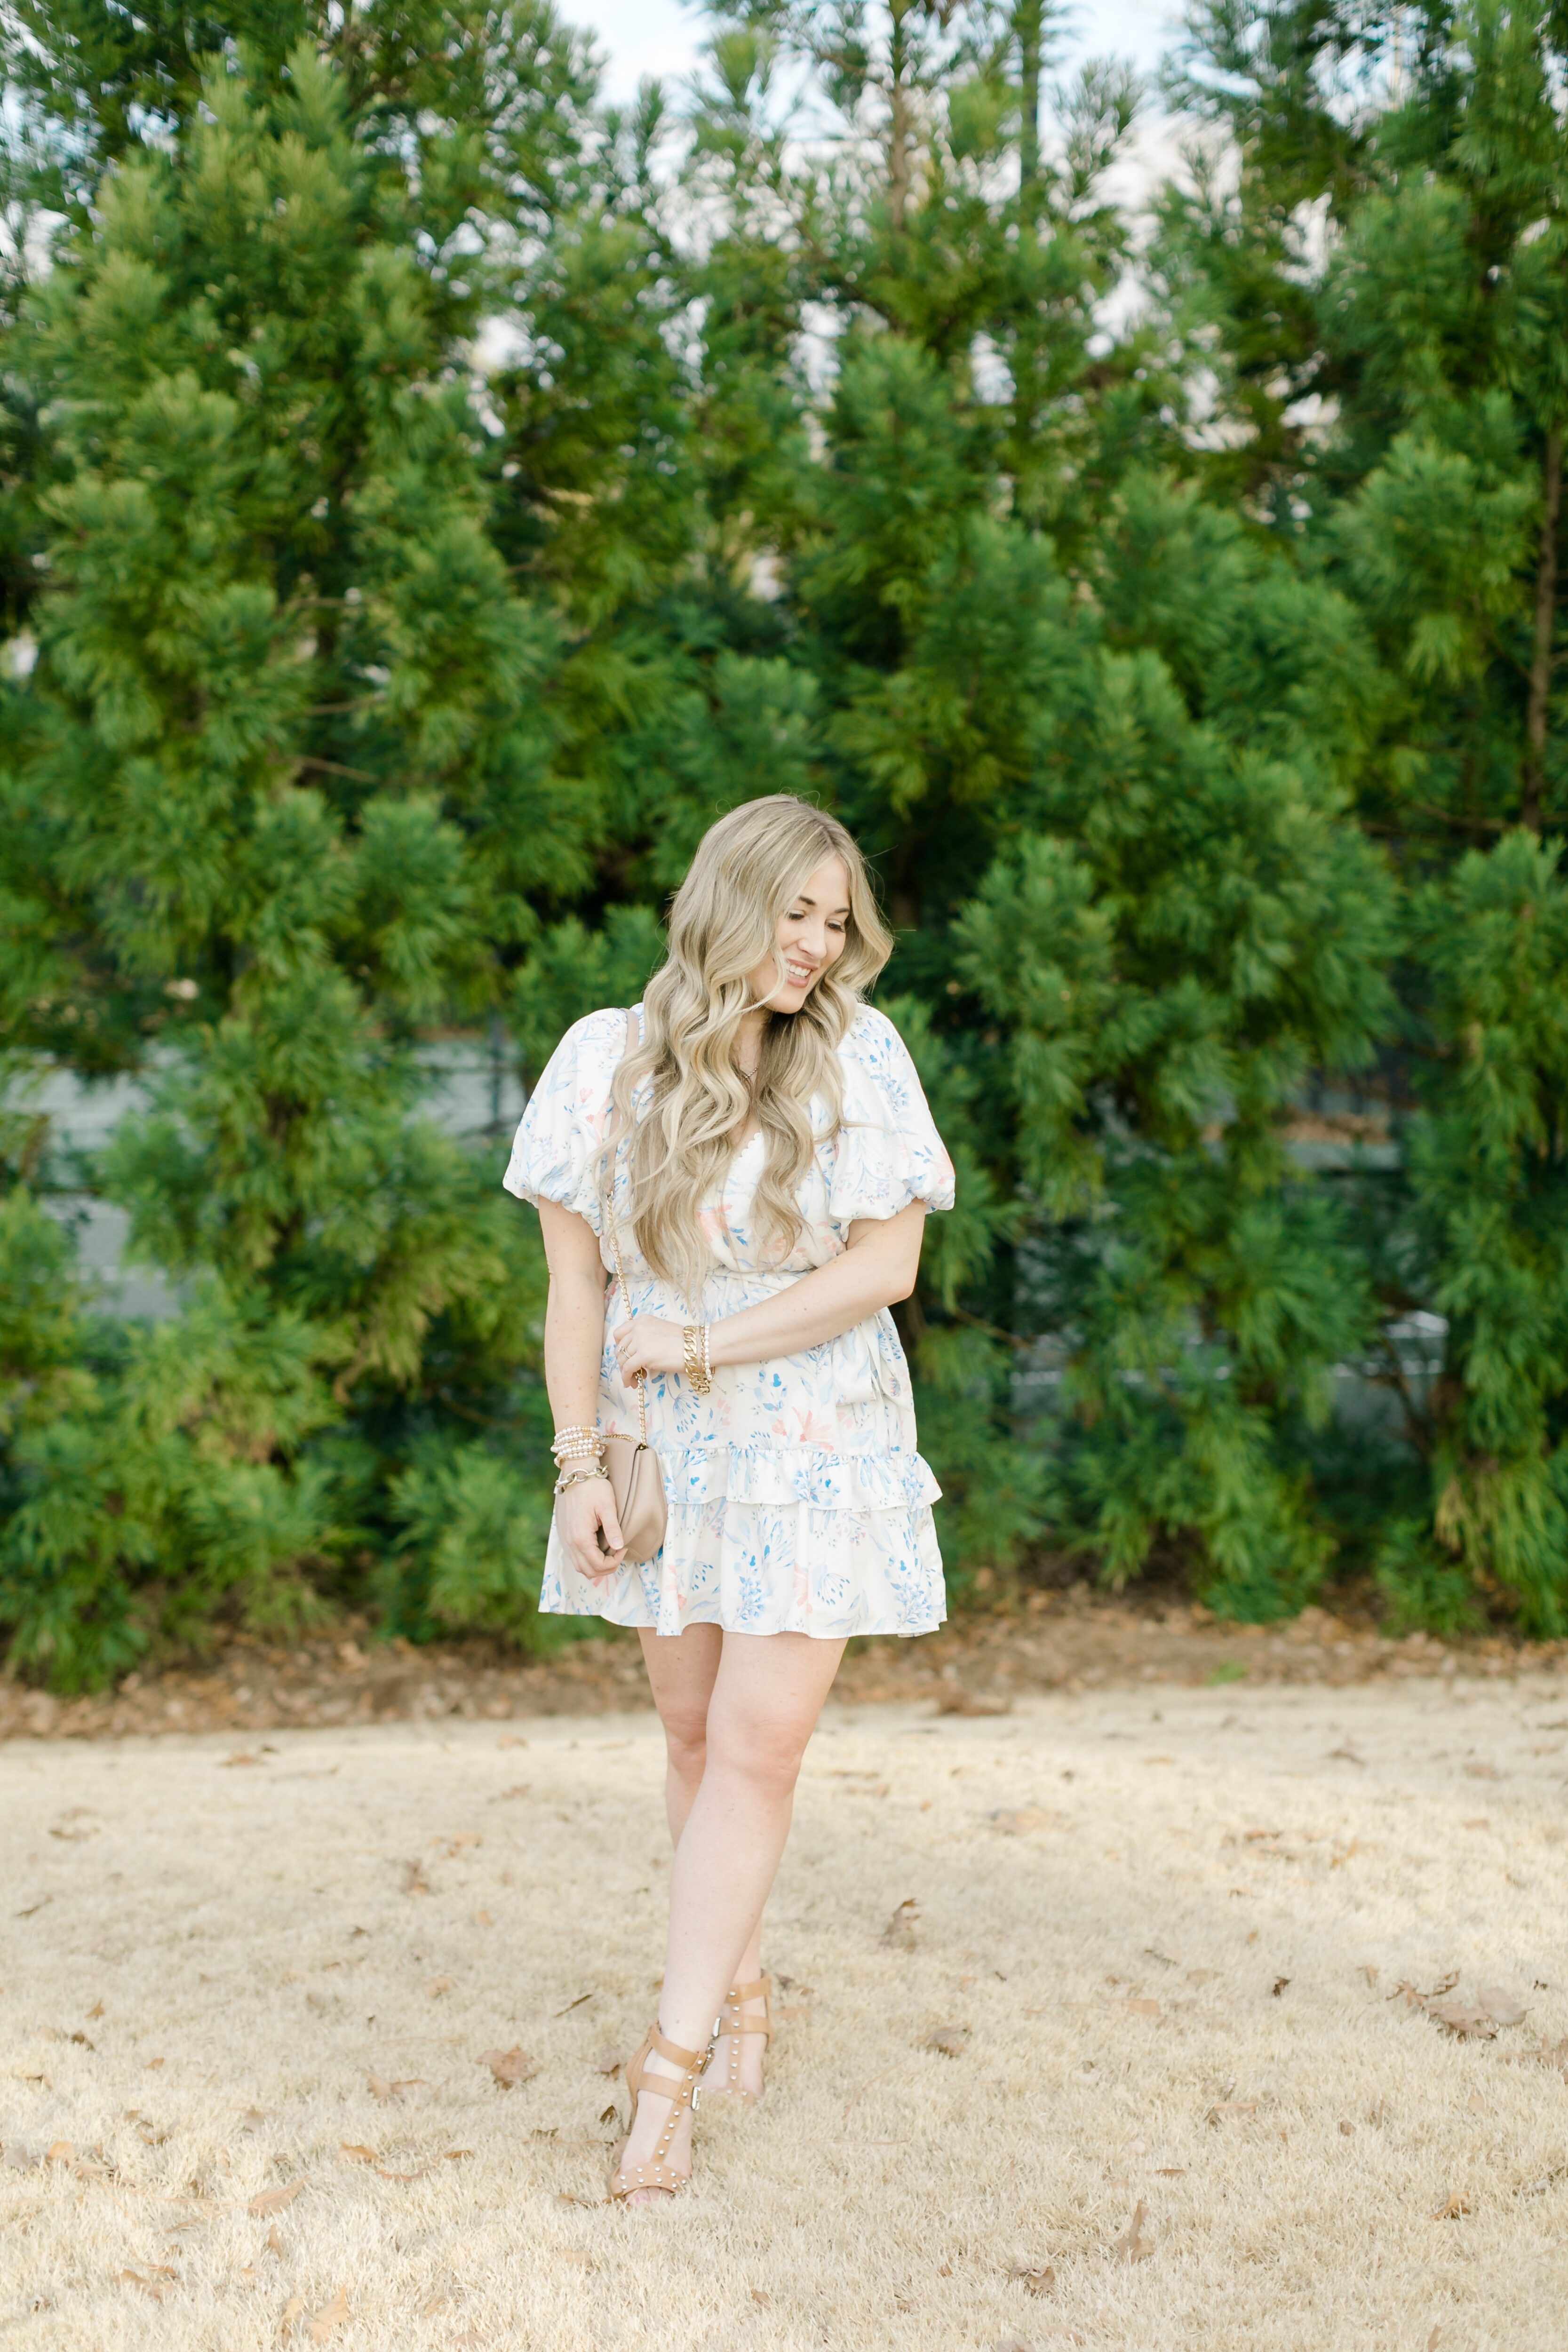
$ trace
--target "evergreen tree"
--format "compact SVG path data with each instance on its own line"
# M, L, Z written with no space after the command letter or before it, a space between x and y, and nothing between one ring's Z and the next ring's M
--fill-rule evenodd
M819 405L824 449L774 522L801 658L816 680L824 766L837 803L879 856L902 937L892 977L925 1007L907 1018L965 1158L965 1220L933 1233L917 1329L923 1425L948 1481L981 1496L990 1463L1014 1465L994 1528L965 1528L968 1558L1005 1558L1031 1524L1090 1548L1119 1580L1166 1538L1184 1543L1215 1604L1250 1616L1300 1605L1332 1549L1300 1470L1303 1426L1325 1412L1329 1373L1365 1318L1364 1284L1339 1218L1290 1169L1277 1130L1307 1070L1364 1060L1383 1007L1388 909L1381 866L1345 819L1343 762L1370 690L1350 611L1167 482L1164 354L1142 330L1103 350L1095 307L1125 263L1124 231L1100 192L1134 107L1126 80L1091 66L1047 125L1037 116L1037 11L875 12L751 10L749 22L831 67L847 131L840 161L778 183L814 299L841 320L831 393ZM1002 1443L1016 1363L1040 1365L1042 1349L1062 1376L1053 1426ZM979 1381L992 1410L953 1429L943 1391L973 1400ZM1316 726L1321 696L1350 690L1338 727Z
M1232 5L1195 12L1188 98L1226 123L1242 165L1234 194L1209 184L1167 206L1163 257L1176 319L1205 331L1226 428L1205 468L1243 490L1306 576L1334 583L1361 614L1380 670L1361 753L1348 774L1363 823L1392 845L1405 892L1407 951L1400 968L1403 1045L1385 1071L1407 1144L1403 1176L1363 1192L1356 1216L1384 1313L1382 1365L1428 1478L1424 1506L1394 1513L1379 1549L1379 1578L1396 1611L1453 1620L1477 1589L1510 1601L1532 1630L1559 1633L1568 1622L1568 1528L1560 1512L1567 1297L1549 1235L1561 1179L1563 1096L1549 1009L1562 888L1555 852L1566 803L1559 576L1563 421L1568 413L1568 145L1559 108L1568 27L1495 0L1457 9ZM1415 1376L1394 1333L1415 1312L1447 1325L1437 1377Z
M346 76L304 42L269 79L217 67L175 143L127 155L103 182L92 216L67 236L17 331L18 363L59 419L37 505L43 583L30 611L39 657L6 711L5 892L18 918L7 971L12 1041L91 1066L141 1066L155 1106L117 1136L100 1182L131 1213L132 1250L178 1277L190 1302L179 1324L135 1339L122 1368L17 1444L1 1601L21 1661L89 1679L195 1623L227 1591L253 1622L299 1622L351 1559L381 1559L380 1595L394 1622L524 1620L541 1507L517 1454L516 1378L534 1349L538 1261L484 1162L447 1140L419 1113L421 1034L499 1003L531 927L529 890L581 876L582 827L552 765L548 690L561 656L553 616L517 593L487 530L486 434L458 359L482 306L483 254L467 288L454 278L443 172L387 151L376 106L355 118ZM419 1539L437 1491L452 1539L471 1544L472 1610Z

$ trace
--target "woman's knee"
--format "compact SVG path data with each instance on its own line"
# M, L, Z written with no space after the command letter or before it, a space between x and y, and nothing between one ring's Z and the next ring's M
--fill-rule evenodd
M708 1743L706 1710L691 1707L672 1709L662 1716L668 1764L681 1780L700 1780L705 1769Z
M708 1749L710 1763L722 1772L732 1772L773 1795L788 1795L794 1789L811 1729L789 1720L752 1719L741 1720L721 1717L709 1725Z

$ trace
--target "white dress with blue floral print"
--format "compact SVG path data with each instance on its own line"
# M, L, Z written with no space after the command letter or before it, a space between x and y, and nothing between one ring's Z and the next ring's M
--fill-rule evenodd
M539 1605L545 1612L594 1616L671 1635L697 1623L759 1635L795 1631L820 1638L928 1633L945 1618L943 1577L931 1507L941 1489L918 1451L909 1370L890 1313L885 1309L841 1335L788 1358L718 1369L705 1398L675 1373L647 1378L648 1435L662 1466L669 1510L666 1542L657 1559L590 1581L572 1569L552 1528ZM631 1224L628 1173L618 1171L616 1207L628 1297L609 1287L597 1412L601 1430L636 1433L637 1398L621 1381L610 1334L628 1312L715 1322L772 1295L843 1251L854 1220L889 1218L917 1200L938 1211L952 1206L955 1180L907 1049L887 1016L861 1006L838 1050L843 1070L843 1126L820 1142L796 1195L804 1229L787 1259L765 1255L752 1230L752 1202L766 1147L761 1135L734 1155L724 1188L704 1213L714 1260L700 1302L683 1302L638 1252ZM526 1106L504 1182L520 1198L552 1200L585 1217L598 1235L607 1273L614 1256L596 1190L596 1160L608 1121L610 1087L626 1045L627 1013L610 1008L584 1016L563 1038Z

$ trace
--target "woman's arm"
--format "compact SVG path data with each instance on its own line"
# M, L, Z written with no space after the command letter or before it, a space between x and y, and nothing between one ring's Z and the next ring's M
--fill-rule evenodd
M857 1220L849 1228L847 1249L835 1259L794 1281L777 1294L710 1326L709 1360L713 1366L750 1363L796 1354L855 1327L882 1307L908 1297L915 1286L926 1213L925 1202L918 1201L887 1220ZM662 1318L642 1316L619 1325L614 1336L623 1375L637 1369L679 1372L685 1368L681 1327Z
M557 1430L574 1424L596 1425L603 1333L605 1279L597 1238L584 1216L542 1198L538 1204L550 1278L545 1320L544 1354L546 1385ZM556 1501L556 1519L570 1562L581 1574L595 1577L610 1573L621 1565L624 1545L607 1478L573 1484Z

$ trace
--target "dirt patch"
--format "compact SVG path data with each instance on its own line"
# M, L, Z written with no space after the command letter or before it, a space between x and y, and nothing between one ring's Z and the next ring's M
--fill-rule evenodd
M1363 1623L1313 1607L1279 1629L1227 1625L1188 1603L1116 1601L1080 1586L1032 1593L1013 1607L957 1617L938 1633L917 1641L875 1638L852 1644L837 1682L837 1696L851 1703L933 1701L941 1713L1002 1712L1017 1694L1142 1685L1351 1685L1378 1678L1568 1671L1568 1642L1531 1644L1497 1635L1445 1643L1419 1633L1395 1643ZM382 1643L361 1627L288 1649L241 1637L202 1663L126 1678L115 1692L66 1700L0 1680L0 1738L233 1731L237 1733L453 1717L500 1721L538 1716L621 1711L647 1704L637 1639L617 1631L571 1643L546 1660L524 1661L496 1644Z

